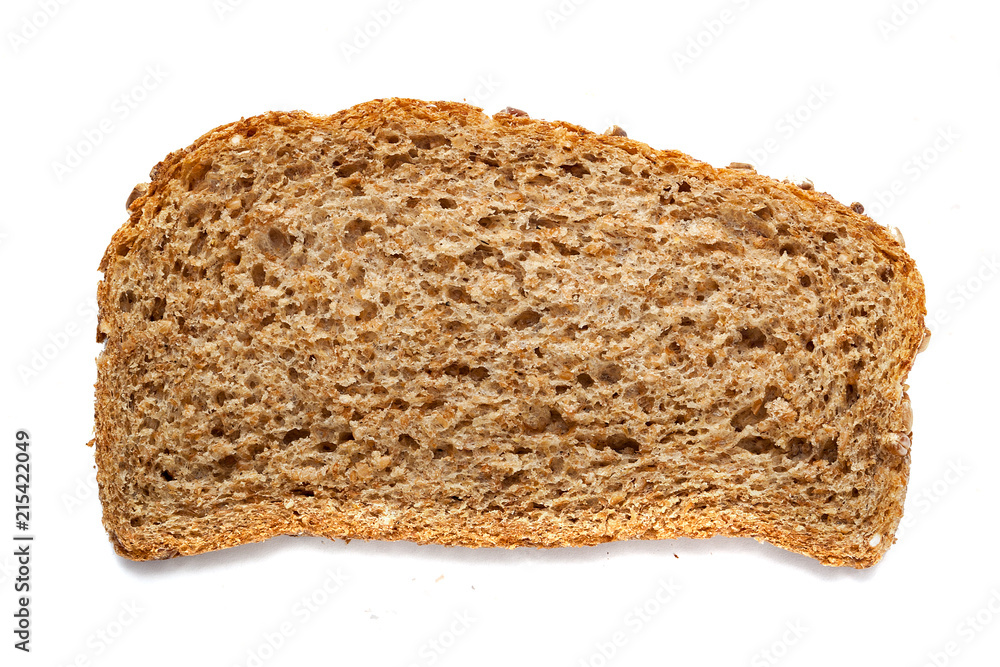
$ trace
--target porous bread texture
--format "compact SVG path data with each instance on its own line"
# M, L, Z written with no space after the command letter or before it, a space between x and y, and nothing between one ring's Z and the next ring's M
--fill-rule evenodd
M129 201L130 220L117 232L101 264L98 379L96 390L96 459L105 526L118 553L138 561L191 554L287 534L501 547L589 545L615 540L733 535L757 538L830 564L866 567L878 561L894 540L908 478L910 422L905 380L923 336L924 293L914 262L883 228L825 195L738 169L721 169L629 139L509 114L487 115L464 104L392 99L368 102L330 116L274 112L217 128L160 163Z

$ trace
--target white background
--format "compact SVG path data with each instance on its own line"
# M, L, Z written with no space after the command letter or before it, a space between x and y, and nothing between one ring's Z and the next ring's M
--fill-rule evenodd
M13 650L13 547L0 546L0 663L7 665L469 665L774 665L988 665L1000 654L1000 571L997 567L997 403L998 103L997 2L895 0L661 2L370 0L349 3L186 0L182 2L7 0L0 11L3 151L0 161L0 282L3 286L0 541L12 545L14 434L19 427L32 432L34 557L32 575L33 652ZM289 538L173 561L135 564L114 555L102 528L94 480L92 436L96 267L113 233L125 220L124 199L157 161L219 124L273 109L329 113L369 99L392 96L470 101L492 113L508 105L601 131L614 122L654 147L679 149L718 166L746 160L773 177L807 177L845 203L861 201L879 222L900 227L926 282L933 342L909 376L915 417L912 475L900 539L879 566L866 571L835 569L745 538L621 543L586 549L503 551Z

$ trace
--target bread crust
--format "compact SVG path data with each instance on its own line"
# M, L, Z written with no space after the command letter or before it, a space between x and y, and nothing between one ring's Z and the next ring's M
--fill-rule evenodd
M106 344L98 362L94 440L104 524L117 554L137 561L195 554L286 534L355 539L402 540L473 547L580 546L626 539L663 539L725 535L752 537L816 559L825 564L861 568L877 563L894 540L892 536L900 520L909 472L909 450L891 465L875 465L872 482L879 490L873 513L884 527L882 540L866 546L805 526L802 531L779 529L736 507L707 507L676 518L654 506L628 520L613 511L598 512L571 525L549 517L512 516L499 511L469 514L431 524L419 509L355 504L334 509L276 502L255 505L251 514L242 506L221 509L189 520L190 531L183 535L136 528L128 523L134 499L126 492L132 468L121 466L133 438L116 418L112 406L128 401L132 353L150 342L123 328L117 313L119 286L118 262L151 229L162 194L236 140L276 126L302 125L344 134L382 125L459 119L466 127L500 127L503 133L544 132L556 137L571 136L575 152L594 152L610 146L659 164L673 164L678 172L728 190L766 191L805 216L834 216L848 226L851 234L880 252L891 266L901 297L898 347L890 351L895 376L887 378L881 390L889 398L904 381L914 361L924 333L924 287L914 262L886 229L827 194L776 181L746 169L715 168L679 152L655 149L631 138L594 133L575 125L504 114L488 117L479 108L465 104L394 98L369 101L326 117L300 112L273 112L217 127L184 149L169 154L151 170L149 188L129 202L129 220L115 233L99 266L105 276L98 289L98 341Z

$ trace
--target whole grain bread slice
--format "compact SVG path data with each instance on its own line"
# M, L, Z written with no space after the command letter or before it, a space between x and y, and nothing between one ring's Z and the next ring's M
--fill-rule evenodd
M475 546L570 546L617 540L729 535L754 537L831 564L865 567L877 562L895 539L909 471L911 419L905 381L924 335L924 293L920 275L899 241L882 227L824 194L738 168L717 169L677 152L657 150L614 131L601 136L571 124L536 120L508 110L492 117L464 104L386 98L327 116L273 112L220 127L162 161L128 199L129 221L116 233L101 263L98 373L94 440L105 526L118 554L138 560L188 555L290 533Z

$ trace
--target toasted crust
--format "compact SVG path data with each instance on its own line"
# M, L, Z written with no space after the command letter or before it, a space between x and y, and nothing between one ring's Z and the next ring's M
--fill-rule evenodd
M750 536L812 557L827 565L871 566L888 550L901 515L909 469L909 449L893 455L893 446L909 429L894 422L904 400L904 383L924 334L924 288L913 261L886 229L824 193L773 180L746 169L717 169L678 152L657 150L628 137L596 134L574 125L500 113L491 118L470 105L393 98L368 102L329 116L274 112L220 126L182 150L171 153L152 170L149 188L130 199L128 221L116 232L100 264L98 341L107 344L98 361L94 441L105 527L118 554L138 561L194 554L287 534L314 534L333 538L388 539L469 546L577 546L623 539L658 539L721 535ZM428 511L426 496L412 506L388 493L375 500L345 491L332 503L291 495L212 506L208 499L193 500L169 489L152 489L152 496L165 499L156 512L173 503L188 519L147 523L153 505L137 495L138 479L155 464L150 452L175 447L169 436L153 436L122 416L128 410L149 410L138 405L138 379L161 339L180 346L185 341L160 321L140 331L119 304L137 269L132 257L135 248L164 233L162 207L177 203L181 184L196 182L237 141L251 143L254 136L271 136L275 128L305 128L362 145L376 128L446 126L518 142L524 137L549 136L553 142L565 140L575 156L606 152L639 158L661 170L648 178L674 182L684 177L741 201L767 197L788 221L809 221L815 234L824 221L836 221L854 248L879 257L893 277L885 288L887 313L896 319L878 325L888 328L893 345L876 344L879 372L854 381L876 422L855 444L839 440L841 469L818 460L810 462L822 483L851 474L868 480L859 492L857 525L821 525L819 503L812 521L801 525L762 516L751 502L741 504L730 500L740 496L730 477L720 478L726 503L678 511L676 506L635 493L643 502L574 514L546 509L536 512L475 509ZM741 434L723 442L714 430L710 435L743 466L760 465L762 453L732 449ZM771 242L764 231L756 236L741 228L736 238L747 238L746 254ZM800 502L788 482L780 481L769 498L788 497L788 509ZM837 340L878 336L860 324ZM531 494L547 483L543 476L530 476ZM377 184L384 189L398 188L387 178ZM247 468L237 452L237 471ZM411 467L406 475L419 476L420 467ZM651 454L642 438L641 456ZM169 363L158 371L169 378ZM517 398L519 389L511 385L509 394ZM759 224L753 216L740 225ZM215 413L206 409L205 421Z

